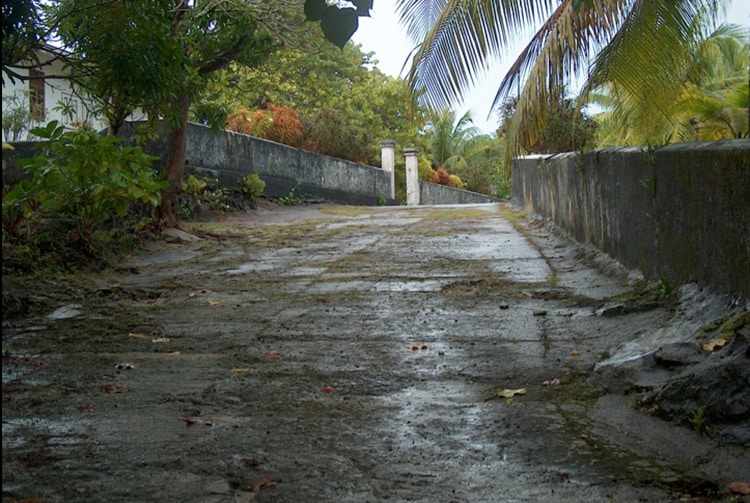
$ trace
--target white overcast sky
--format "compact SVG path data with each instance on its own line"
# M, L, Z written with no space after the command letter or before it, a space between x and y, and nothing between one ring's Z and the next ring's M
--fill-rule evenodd
M359 27L353 38L354 43L361 44L363 52L374 52L378 68L385 73L394 76L402 76L401 71L405 61L414 45L407 37L404 30L398 22L394 5L396 0L374 0L370 18L359 18ZM458 116L470 109L475 125L485 133L493 133L497 128L496 119L487 117L499 83L509 67L528 41L530 36L519 37L518 44L508 50L506 57L492 64L488 72L466 96L463 104L457 108ZM750 26L750 0L732 0L726 16L728 22Z

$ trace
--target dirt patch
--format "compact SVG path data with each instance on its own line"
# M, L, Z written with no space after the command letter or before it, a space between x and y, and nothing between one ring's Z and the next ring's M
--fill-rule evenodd
M270 208L186 226L202 240L191 243L158 241L111 270L68 278L4 277L2 296L24 306L3 321L3 501L186 501L231 502L254 501L472 501L675 501L695 496L738 501L728 490L729 482L747 479L747 448L722 442L651 416L585 379L623 342L671 322L676 307L659 303L605 317L596 312L633 288L576 260L575 247L537 226L513 228L496 204L459 208L359 208L319 205ZM652 448L677 431L686 434L694 448ZM511 399L496 398L498 391L524 388L528 391ZM634 435L652 440L631 443Z

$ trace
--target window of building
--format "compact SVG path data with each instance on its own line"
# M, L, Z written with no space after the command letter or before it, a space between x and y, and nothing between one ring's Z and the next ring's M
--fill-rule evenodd
M42 77L44 73L31 68L30 72L29 89L29 99L30 113L32 120L39 121L43 121L45 118L45 83L44 79L35 77Z

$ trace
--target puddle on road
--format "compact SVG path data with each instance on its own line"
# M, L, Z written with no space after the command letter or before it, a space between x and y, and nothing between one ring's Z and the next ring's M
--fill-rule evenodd
M17 449L38 441L39 437L46 438L45 444L61 446L68 445L76 445L85 443L89 435L87 431L90 426L90 422L84 422L79 419L65 418L55 420L44 418L21 418L9 419L3 418L2 427L2 449Z
M552 271L547 264L542 258L521 258L517 259L507 259L490 264L489 267L491 271L502 274L512 281L523 283L543 283L549 280L552 275Z

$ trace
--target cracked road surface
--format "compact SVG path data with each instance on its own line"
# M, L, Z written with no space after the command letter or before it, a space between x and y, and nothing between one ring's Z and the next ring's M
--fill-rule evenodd
M65 285L27 285L40 308L27 318L3 323L3 501L214 502L635 502L677 501L708 476L742 476L735 462L745 451L732 451L703 470L686 443L711 451L712 441L639 412L623 398L604 394L585 379L614 346L667 322L670 313L662 305L614 318L596 315L597 308L631 289L620 280L604 276L582 261L579 249L502 205L403 208L362 208L323 205L266 209L185 226L204 239L192 243L156 241L113 271L72 278ZM523 390L509 398L497 396L504 390Z

